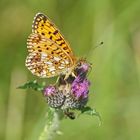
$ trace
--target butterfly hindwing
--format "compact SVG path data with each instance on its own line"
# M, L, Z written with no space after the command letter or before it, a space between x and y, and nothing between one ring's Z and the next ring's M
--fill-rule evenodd
M48 39L38 34L33 33L33 34L30 35L27 41L27 46L29 53L29 54L26 59L26 65L31 72L35 75L43 78L48 77L52 77L64 72L68 70L71 66L71 60L67 55L67 54L60 49L58 45L51 40Z

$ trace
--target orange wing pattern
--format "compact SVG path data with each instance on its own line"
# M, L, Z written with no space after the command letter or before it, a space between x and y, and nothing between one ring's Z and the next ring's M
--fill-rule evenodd
M76 61L76 60L71 49L62 36L58 30L54 25L44 14L38 13L35 17L33 23L32 30L32 34L28 37L27 42L27 46L29 54L26 59L26 64L25 64L30 71L35 75L42 78L46 78L61 75L59 74L63 74L70 73L75 65Z
M63 37L60 33L59 31L53 23L53 22L50 21L44 14L40 13L36 14L36 15L33 22L32 31L33 33L37 33L44 36L49 39L53 41L58 45L61 46L62 49L69 55L73 56L73 53L67 42L65 41Z

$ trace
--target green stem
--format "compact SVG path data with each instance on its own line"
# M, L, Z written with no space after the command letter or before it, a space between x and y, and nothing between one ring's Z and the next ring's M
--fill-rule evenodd
M58 131L59 130L60 118L60 112L55 110L51 108L50 108L48 112L47 113L47 118L46 123L44 127L44 129L39 137L39 139L37 140L52 140Z

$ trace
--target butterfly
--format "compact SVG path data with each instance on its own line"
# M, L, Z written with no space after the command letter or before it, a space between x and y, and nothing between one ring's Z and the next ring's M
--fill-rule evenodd
M42 13L37 13L35 17L34 18L32 26L32 32L29 36L27 40L27 45L28 53L29 53L26 59L26 60L25 64L32 74L37 76L41 78L47 78L51 77L58 76L61 74L67 75L69 74L70 75L76 64L77 60L72 51L68 43L67 43L62 35L55 25L49 20L47 16Z

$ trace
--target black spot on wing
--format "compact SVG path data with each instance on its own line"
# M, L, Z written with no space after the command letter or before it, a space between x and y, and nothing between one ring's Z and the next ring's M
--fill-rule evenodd
M53 33L55 36L58 32L58 30L55 30Z

